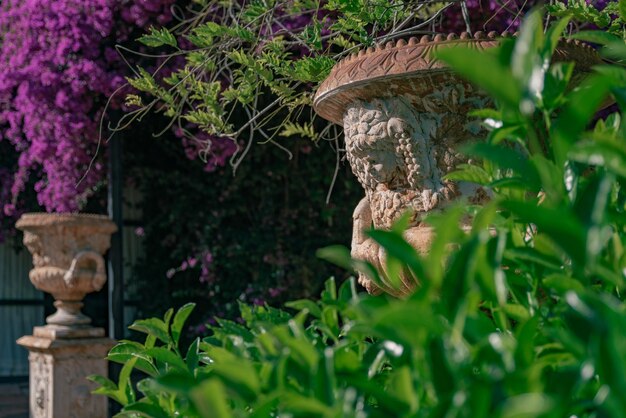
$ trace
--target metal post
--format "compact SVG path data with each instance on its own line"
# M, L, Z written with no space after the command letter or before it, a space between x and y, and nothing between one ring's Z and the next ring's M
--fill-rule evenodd
M124 338L124 289L123 266L123 190L122 167L122 137L118 131L109 141L108 190L108 214L118 227L118 231L112 235L108 261L108 334L110 338L117 340ZM121 368L119 364L109 363L109 377L116 382ZM120 411L119 405L110 402L109 412L111 416Z
M108 213L119 230L111 237L111 247L109 252L108 275L108 285L109 337L117 340L124 338L124 289L123 266L123 198L122 163L122 139L120 134L116 133L109 141L109 176L108 199Z

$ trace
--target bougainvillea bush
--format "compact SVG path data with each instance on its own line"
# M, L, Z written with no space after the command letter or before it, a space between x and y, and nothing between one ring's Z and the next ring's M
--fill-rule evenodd
M173 18L170 10L173 0L120 2L105 0L50 1L46 0L9 0L0 4L0 137L4 157L0 177L2 188L0 218L4 231L8 230L6 223L12 223L20 212L40 206L47 211L75 211L85 207L88 198L104 185L106 177L105 163L106 145L100 135L100 123L105 104L114 91L124 84L124 76L131 72L114 48L117 43L131 43L149 24L167 24ZM28 203L32 189L36 195L36 204ZM112 109L119 108L120 101L112 100Z
M624 123L626 71L621 64L626 57L623 37L603 32L578 32L575 37L603 45L601 52L608 60L578 85L572 85L572 63L549 64L552 52L570 17L552 24L546 34L540 9L527 16L518 39L503 39L501 47L486 51L461 48L441 50L437 57L493 96L497 107L476 112L488 131L483 141L463 149L476 159L451 175L492 189L493 199L481 208L461 203L426 219L437 233L428 255L419 255L401 236L409 217L401 218L391 231L371 230L367 234L385 248L390 263L403 269L388 268L390 282L400 283L399 270L411 273L419 285L414 294L404 300L359 294L352 279L338 288L331 278L318 301L298 300L281 309L240 304L244 325L219 319L206 336L181 346L180 335L194 304L167 311L164 317L136 321L131 328L148 336L142 342L122 341L109 352L109 360L125 364L118 382L92 377L101 386L95 392L110 396L123 406L121 417L395 417L626 417L626 250L626 192L626 127ZM380 280L372 269L350 259L348 248L330 247L317 254L346 267L359 269L375 281ZM615 101L620 110L594 122L596 111ZM471 232L460 229L461 220L468 215L473 219ZM134 369L141 379L135 386L129 377Z

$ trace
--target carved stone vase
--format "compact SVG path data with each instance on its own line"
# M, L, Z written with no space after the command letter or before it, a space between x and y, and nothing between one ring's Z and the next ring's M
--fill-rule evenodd
M444 176L468 159L457 151L459 144L485 136L480 124L468 116L468 112L492 105L485 93L455 74L441 62L434 59L433 54L437 50L461 45L482 50L497 46L508 33L499 34L478 32L472 37L467 34L416 38L389 43L354 54L338 63L320 86L314 98L314 108L319 115L344 127L346 155L353 172L365 191L365 196L354 211L353 221L352 257L370 262L379 272L382 284L376 284L361 274L358 281L371 293L385 292L397 296L407 295L415 288L415 280L401 275L402 285L398 288L392 285L385 272L386 266L384 250L362 232L372 226L378 229L388 229L399 216L409 210L414 214L404 238L420 252L427 252L433 239L432 229L421 222L425 214L435 210L442 210L453 201L463 198L472 203L479 204L489 198L488 192L472 184L445 180ZM591 67L601 62L594 49L575 41L560 41L554 55L555 61L575 61L577 77L590 71Z
M28 275L35 288L53 295L57 311L46 319L48 326L64 328L81 328L91 323L91 319L81 313L82 301L86 294L100 290L106 282L105 262L103 256L110 246L110 237L118 228L107 216L86 214L63 214L29 213L22 216L15 225L24 232L24 243L32 255L34 267Z

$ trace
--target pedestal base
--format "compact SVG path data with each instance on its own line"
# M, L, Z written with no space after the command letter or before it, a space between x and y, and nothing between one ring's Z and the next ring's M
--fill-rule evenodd
M36 327L34 335L21 337L17 343L29 350L30 374L30 418L108 418L108 399L103 396L90 394L96 386L85 378L90 375L95 374L106 376L108 372L105 358L109 349L114 345L115 341L107 338L60 338L60 334L71 335L67 330L50 329L46 327ZM99 335L98 328L90 331L85 328L78 332L82 335Z

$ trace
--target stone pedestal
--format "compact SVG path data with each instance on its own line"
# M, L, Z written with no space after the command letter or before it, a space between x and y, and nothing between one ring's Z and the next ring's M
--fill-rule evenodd
M33 335L20 337L17 343L29 350L30 374L30 418L108 418L108 399L104 396L90 394L96 385L86 379L88 375L96 374L106 376L108 372L106 357L108 351L116 341L103 337L104 329L88 327L73 329L52 328L48 327L35 327Z
M108 418L106 396L90 394L95 387L86 377L94 374L106 376L108 372L106 354L116 341L104 337L104 329L89 326L92 320L80 312L85 294L100 290L106 282L104 254L109 248L111 234L118 229L111 220L101 215L68 213L62 214L32 213L22 215L16 224L17 228L24 231L24 243L33 256L33 268L29 273L29 278L36 288L54 295L57 312L46 319L47 326L35 327L32 335L22 337L16 342L29 350L30 374L30 418Z

